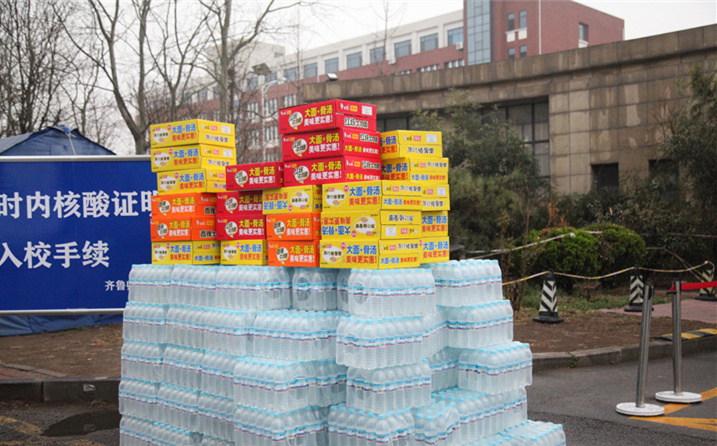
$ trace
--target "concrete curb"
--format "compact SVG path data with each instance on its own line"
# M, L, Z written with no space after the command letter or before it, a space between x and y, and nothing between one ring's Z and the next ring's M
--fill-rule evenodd
M18 400L33 402L58 402L103 401L114 403L118 402L119 377L75 378L67 377L43 379L34 378L20 379L0 379L0 402ZM585 367L616 364L638 360L639 355L639 344L622 347L612 347L571 352L537 353L533 355L533 369L534 373L549 369ZM717 351L717 335L683 341L683 356L710 351ZM672 356L672 342L659 340L650 343L650 359L659 359Z

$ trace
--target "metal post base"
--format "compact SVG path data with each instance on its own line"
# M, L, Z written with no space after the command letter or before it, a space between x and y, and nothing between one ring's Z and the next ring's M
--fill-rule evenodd
M692 404L702 402L702 395L694 393L688 392L684 392L676 393L673 391L665 391L656 393L655 398L659 401L671 403Z
M616 411L621 414L630 416L647 417L651 417L664 415L665 411L663 407L657 405L649 404L645 404L641 407L638 407L633 401L628 403L621 403L616 406Z
M713 302L717 301L717 295L697 295L699 296L695 297L696 300Z
M643 309L642 305L631 305L624 308L625 313L626 312L642 312L642 308Z
M535 320L533 321L542 323L555 324L563 322L563 319L559 317L556 315L539 315L539 316L532 319Z

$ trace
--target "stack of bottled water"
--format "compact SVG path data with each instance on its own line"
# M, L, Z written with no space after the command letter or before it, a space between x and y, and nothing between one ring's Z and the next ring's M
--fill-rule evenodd
M292 279L292 307L297 310L317 310L321 311L337 309L337 280L338 270L334 269L322 268L297 268L294 272Z
M340 313L336 311L280 310L273 311L261 311L257 313L251 332L254 355L259 356L298 361L309 361L334 359L336 355L336 332L340 317Z
M349 277L347 287L348 312L353 316L375 317L379 314L383 317L398 317L427 315L435 311L436 303L436 297L434 281L432 276L426 270L419 268L411 269L387 270L378 270L358 269L353 271Z
M458 374L458 381L461 388L480 391L491 394L527 386L532 383L532 354L528 345L517 342L506 344L495 345L477 350L464 350L459 359Z
M561 425L557 425L545 422L527 421L500 433L502 436L508 440L510 445L521 446L527 446L531 445L536 446L559 446L567 444L564 432Z
M415 444L415 423L411 410L407 409L393 411L378 414L349 407L344 403L331 407L328 419L328 432L329 444L333 446L345 445L358 446L388 445L393 446L407 446Z
M428 359L431 371L431 392L437 392L449 388L454 387L458 385L458 369L460 350L447 347L440 350Z
M349 407L360 410L377 413L386 413L406 408L423 406L429 404L431 400L431 372L427 359L416 364L412 364L368 370L356 368L350 368L347 373L346 388L346 402Z

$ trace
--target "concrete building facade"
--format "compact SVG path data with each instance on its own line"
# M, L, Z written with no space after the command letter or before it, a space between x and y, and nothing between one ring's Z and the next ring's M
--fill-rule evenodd
M442 110L451 104L454 90L465 91L471 101L502 108L508 117L524 118L518 129L533 146L534 153L541 158L541 170L550 177L559 193L585 193L594 188L620 187L632 177L645 177L657 159L665 119L679 99L681 85L694 66L709 72L717 72L717 25L639 39L598 45L530 57L400 76L386 76L348 81L307 84L303 90L303 101L311 102L333 98L361 101L378 105L379 126L386 131L396 127L410 128L410 118L419 110Z

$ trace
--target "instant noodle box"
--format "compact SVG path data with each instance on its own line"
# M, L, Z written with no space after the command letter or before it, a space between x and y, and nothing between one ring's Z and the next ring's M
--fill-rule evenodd
M188 193L186 194L161 195L153 195L151 198L151 213L152 217L164 217L175 218L194 216L209 216L217 214L217 195L212 193Z
M171 218L153 217L149 220L151 229L150 238L152 242L169 241L212 240L216 240L215 223L215 217L211 216L207 217L203 216L197 217L189 216L184 218L178 217Z
M422 232L422 237L448 237L448 211L423 211L421 216Z
M399 239L420 237L421 226L417 224L388 224L382 223L381 211L351 211L349 212L322 212L321 217L322 226L321 231L322 239ZM415 222L419 221L420 217L416 215Z
M379 250L380 254L395 253L403 255L404 254L420 255L422 245L421 240L417 238L418 239L392 240L380 240Z
M394 225L398 224L401 225L417 225L421 224L421 211L413 210L379 210L381 224Z
M258 190L270 188L282 187L284 182L283 169L283 164L280 162L267 162L263 163L255 163L236 165L231 165L226 167L227 181L227 190L231 191L240 190Z
M382 179L387 180L418 181L427 181L439 183L448 183L448 158L427 159L405 158L388 159L383 162L382 173Z
M390 248L391 244L378 240L368 240L332 239L330 240L322 240L320 244L320 266L327 268L383 269L417 267L420 263L420 253L411 250L405 251Z
M262 193L261 189L256 191L237 191L225 192L216 194L217 212L217 216L245 215L262 214L263 208Z
M224 170L207 169L193 169L189 170L184 170L161 172L157 174L158 194L161 195L181 193L208 192L222 192L226 191L225 178L226 175Z
M282 153L284 161L350 155L358 156L363 158L380 160L380 136L379 132L362 131L345 128L337 128L328 130L284 135L282 137Z
M267 240L288 240L307 241L320 239L321 235L321 213L317 212L309 213L276 214L266 216L267 236Z
M422 203L424 211L445 211L450 210L449 184L434 184L432 185L424 186L423 190Z
M381 190L383 194L399 196L422 196L422 187L421 183L408 183L404 181L383 180L380 182Z
M286 134L336 128L340 127L361 130L376 131L376 109L375 105L346 101L337 99L286 108L279 110L279 130L281 134Z
M282 241L272 240L267 242L268 248L268 264L271 266L296 267L319 267L319 240L307 241Z
M239 215L217 216L216 224L217 240L266 239L266 224L264 215L260 214L237 214Z
M410 187L401 187L398 181L365 181L363 182L349 182L325 184L322 189L322 202L324 211L346 211L391 209L396 210L422 210L422 204L421 185L417 184ZM389 190L393 193L382 192Z
M151 143L151 148L170 147L199 144L233 148L235 147L235 133L233 124L215 122L211 121L195 119L191 120L172 122L168 123L156 124L150 126Z
M450 258L450 254L449 237L427 237L421 239L422 246L421 259L421 263L428 263L448 261Z
M293 213L320 212L322 208L321 193L321 186L313 185L315 186L308 186L288 187L272 189L267 189L263 191L263 213L267 215Z
M290 186L332 183L346 181L368 181L381 179L381 163L379 159L369 160L359 157L347 156L328 158L319 158L284 162L284 182L286 186Z
M182 170L200 168L207 168L222 169L234 163L236 153L234 148L226 148L203 145L197 145L195 146L186 146L151 149L151 170L154 172L173 170Z
M221 241L221 265L250 265L257 266L268 265L267 245L267 241L263 239L261 240L229 240Z
M198 265L207 265L218 264L220 260L220 241L181 241L179 242L156 242L152 243L152 264L171 265L177 264Z
M443 156L442 147L442 136L441 132L418 131L398 130L394 131L381 133L381 158L385 159L402 158L406 157L417 158L440 158Z

